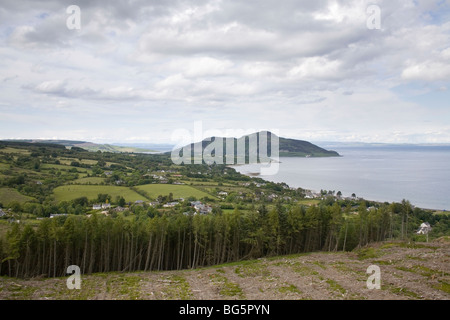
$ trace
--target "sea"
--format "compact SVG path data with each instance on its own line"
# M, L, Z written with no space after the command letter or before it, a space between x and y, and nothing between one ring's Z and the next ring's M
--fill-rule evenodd
M294 188L302 188L318 192L324 190L341 191L343 197L349 197L353 194L364 199L383 202L400 202L404 199L409 200L415 207L438 210L450 211L450 145L445 145L333 145L318 145L329 150L336 150L341 157L310 158L300 157L281 157L278 172L273 175L258 175L258 177L275 182L283 182ZM261 164L247 164L233 167L240 173L254 176L254 174L260 172Z

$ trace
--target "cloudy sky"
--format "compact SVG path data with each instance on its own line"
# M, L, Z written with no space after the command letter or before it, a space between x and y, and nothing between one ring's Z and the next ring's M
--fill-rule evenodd
M450 1L406 0L372 1L212 0L180 1L176 0L82 1L30 0L0 1L0 138L35 138L72 139L99 142L171 142L172 133L178 129L194 130L194 122L201 122L204 131L215 129L225 133L258 130L278 130L281 136L316 141L346 141L420 143L450 143ZM71 4L80 7L80 29L69 29L66 24L76 21L66 10ZM371 5L379 7L380 21L376 13Z

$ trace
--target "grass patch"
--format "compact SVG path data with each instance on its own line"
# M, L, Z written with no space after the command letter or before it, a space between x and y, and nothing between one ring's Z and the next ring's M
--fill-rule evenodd
M12 188L0 188L0 203L7 207L13 202L16 201L20 203L23 203L31 201L36 200L35 198L23 195L16 190Z
M0 162L0 170L6 170L10 169L10 164Z
M387 249L399 246L399 243L389 242L391 243L386 243L381 246L380 248L383 249Z
M114 276L107 281L107 285L106 291L113 294L115 298L123 299L128 300L135 300L141 298L140 291L140 283L142 279L141 277L134 275L117 275L119 276ZM83 282L82 287L83 289Z
M322 269L325 270L327 269L325 265L319 261L315 261L311 263L313 263L313 264L318 266Z
M185 278L180 275L174 275L167 277L168 283L167 288L163 291L166 295L166 299L177 300L189 300L193 299L193 294L191 290L188 282Z
M60 162L60 164L66 165L70 166L71 163L75 161L80 163L82 164L91 165L95 165L99 162L97 160L87 159L81 159L81 161L77 158L65 158L59 157L58 159Z
M450 294L450 284L444 281L440 281L438 285L434 285L433 288L434 288L447 293Z
M192 196L200 199L204 197L215 198L216 197L190 186L186 185L157 184L148 184L146 185L142 185L135 187L139 190L145 191L150 198L156 199L160 195L168 195L171 193L173 194L173 198L183 198L185 199Z
M356 252L359 260L362 260L376 258L380 257L382 255L380 251L375 249L371 247L369 248L358 249Z
M265 277L270 276L270 271L268 270L266 265L262 263L254 263L252 264L242 265L235 268L235 273L240 277L253 277L260 276Z
M405 288L401 288L395 287L394 288L390 288L390 291L395 294L399 294L405 296L415 299L423 299L418 294Z
M9 299L14 300L28 300L33 299L33 295L38 288L36 287L29 286L16 284L17 283L12 283L7 289L9 292Z
M286 267L287 266L291 267L294 272L298 273L303 276L315 276L319 275L319 273L310 267L306 265L299 262L285 261L281 261L273 264L276 266Z
M347 290L344 288L338 283L335 280L331 279L327 279L326 282L329 286L332 291L338 292L343 295L347 293Z
M79 167L70 166L66 165L56 164L41 164L41 169L45 170L47 169L48 170L55 169L63 171L68 171L72 169L76 169L77 173L78 172L88 173L86 172L92 173L92 170L90 169Z
M416 265L410 268L402 266L396 267L396 269L403 271L419 274L426 277L432 277L433 275L437 275L448 276L449 274L445 272L433 269L420 265Z
M219 290L219 292L222 296L237 297L240 299L244 298L243 292L239 285L237 283L231 282L224 276L220 274L210 274L210 279L214 284L218 286Z
M126 199L124 200L133 202L137 200L146 200L143 196L134 191L127 187L114 186L104 185L106 186L88 185L64 185L66 186L61 186L54 189L54 196L57 201L68 201L85 196L89 199L96 199L99 193L111 195L112 199L118 196L122 196Z
M291 284L290 285L282 286L278 288L278 292L286 294L287 293L291 293L302 294L302 293L295 285Z
M26 155L30 155L31 153L31 151L26 149L15 148L11 147L6 147L1 149L0 148L0 153L15 154Z
M105 179L100 177L82 177L84 178L80 178L73 181L71 181L75 184L90 185L88 184L98 185L105 181Z

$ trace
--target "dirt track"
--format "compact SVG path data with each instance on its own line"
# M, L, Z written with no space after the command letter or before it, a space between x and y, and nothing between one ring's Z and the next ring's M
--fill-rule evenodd
M435 242L410 244L400 243L380 243L358 251L347 253L314 253L241 262L193 270L155 272L109 273L82 276L81 290L69 290L66 286L67 278L22 280L5 277L0 277L0 299L150 299L273 299L312 299L316 300L341 299L421 299L444 300L450 299L450 241L436 241ZM366 283L369 276L366 271L370 265L378 265L381 271L381 289L368 289Z

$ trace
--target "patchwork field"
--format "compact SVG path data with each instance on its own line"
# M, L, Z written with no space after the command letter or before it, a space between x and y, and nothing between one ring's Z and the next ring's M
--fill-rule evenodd
M32 152L26 149L16 148L10 147L6 147L2 149L0 149L0 152L4 153L13 154L28 155L32 154L30 153Z
M137 200L146 200L143 196L137 193L131 189L127 187L114 186L104 185L106 186L98 185L64 185L66 186L61 186L54 189L54 195L56 200L61 201L68 201L85 196L89 199L96 199L98 194L106 194L110 195L113 199L117 196L123 196L127 202L128 201L133 202Z
M156 198L160 195L167 195L172 192L174 198L187 198L191 196L196 197L198 200L206 196L210 198L215 198L215 197L207 193L197 189L191 186L185 185L156 184L149 184L135 187L139 190L143 190L152 198Z
M315 253L276 257L245 261L191 270L151 272L117 273L102 273L82 276L81 290L69 290L66 286L67 278L37 279L24 280L6 277L2 277L0 283L0 299L46 299L56 300L65 299L180 300L211 300L224 299L241 300L245 299L256 300L361 300L365 299L386 300L450 300L450 241L441 239L432 243L379 243L353 252ZM366 272L370 265L380 266L381 289L367 289L367 280L369 276Z
M0 162L0 170L6 170L10 168L10 164Z
M80 178L73 181L74 184L91 184L96 185L100 184L105 181L105 179L100 177L83 177L85 178Z
M74 168L79 172L87 172L92 173L92 170L90 169L79 167L70 166L61 164L42 164L41 167L43 169L52 169L63 170L67 171Z
M24 203L28 201L37 200L33 198L23 195L16 190L11 188L0 188L0 203L1 203L5 206L9 206L10 203L16 201L20 203Z

